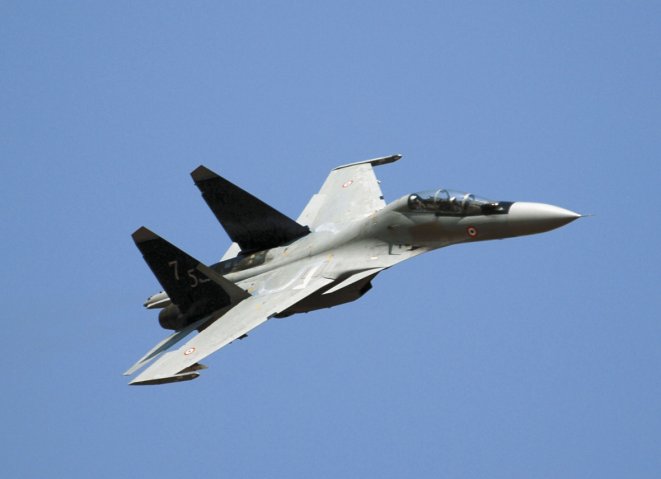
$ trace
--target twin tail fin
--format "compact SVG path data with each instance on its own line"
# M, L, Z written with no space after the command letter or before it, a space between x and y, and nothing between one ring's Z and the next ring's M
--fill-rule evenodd
M310 229L298 223L254 196L203 166L199 166L191 174L196 185L200 190L204 199L216 217L233 241L239 245L243 254L274 248L298 239L310 233Z
M157 235L145 227L141 227L132 234L133 239L148 265L173 303L177 305L181 312L194 316L207 314L227 306L233 305L250 296L247 292L237 286L199 261Z

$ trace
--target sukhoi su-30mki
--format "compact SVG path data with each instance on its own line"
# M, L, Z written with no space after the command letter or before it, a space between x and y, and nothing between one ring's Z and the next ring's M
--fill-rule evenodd
M208 267L142 226L133 233L134 242L165 291L149 297L145 304L148 309L161 309L158 317L161 327L175 331L151 350L124 374L130 375L149 363L154 362L129 383L135 385L158 384L195 379L205 367L199 362L219 349L238 339L269 319L326 308L356 300L372 288L371 282L377 274L407 259L435 249L460 243L499 239L544 232L560 227L580 217L577 213L553 205L525 202L493 201L471 194L441 188L412 193L386 204L372 168L399 160L401 154L340 166L332 170L319 192L313 196L296 221L201 165L190 174L206 202L233 242L220 262ZM178 348L173 347L195 331L199 333Z

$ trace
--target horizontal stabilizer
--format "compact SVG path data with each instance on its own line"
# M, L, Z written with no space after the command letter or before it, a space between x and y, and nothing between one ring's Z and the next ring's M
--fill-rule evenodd
M124 373L125 377L131 375L136 371L152 361L162 353L176 344L197 329L203 326L211 318L205 317L175 332L157 344Z
M285 244L307 235L311 231L307 227L303 226L247 192L203 166L199 167L190 173L196 185L200 190L204 199L231 239L238 244L244 253L265 250Z

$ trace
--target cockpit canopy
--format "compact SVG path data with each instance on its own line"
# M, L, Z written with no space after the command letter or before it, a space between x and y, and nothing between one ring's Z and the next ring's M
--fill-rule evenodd
M472 194L446 189L433 190L420 192L411 194L408 199L408 206L411 210L435 212L438 216L459 216L480 215L489 214L497 212L499 206L498 202L493 201L478 197Z

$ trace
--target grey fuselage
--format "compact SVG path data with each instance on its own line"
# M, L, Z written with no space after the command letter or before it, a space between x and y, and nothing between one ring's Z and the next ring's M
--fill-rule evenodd
M467 215L417 209L411 206L412 195L407 195L368 216L348 223L321 225L309 234L287 245L230 259L213 265L213 269L253 295L270 293L297 283L305 284L306 279L317 273L336 281L330 286L284 312L280 316L330 307L357 299L372 287L370 282L378 272L419 254L443 247L460 243L500 239L549 231L572 221L581 216L573 212L550 205L538 203L506 202L491 203L488 209Z

